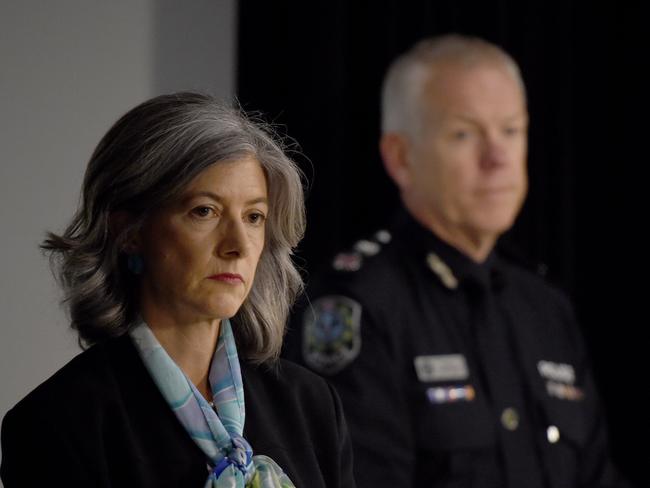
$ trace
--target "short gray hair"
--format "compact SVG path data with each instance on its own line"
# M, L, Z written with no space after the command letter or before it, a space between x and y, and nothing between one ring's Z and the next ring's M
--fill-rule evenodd
M501 48L483 39L455 34L447 35L421 40L408 51L395 59L389 67L383 82L381 106L382 110L382 133L397 132L413 135L417 133L422 118L421 107L421 98L424 87L436 68L444 64L451 64L471 67L488 62L501 64L509 71L520 85L525 97L525 89L519 68L513 58Z
M65 291L64 303L69 307L72 328L78 331L80 345L86 346L125 334L138 319L137 277L128 271L123 247L130 233L136 231L153 211L177 196L194 177L213 164L249 156L260 162L267 180L269 195L269 213L266 225L266 242L258 264L255 281L247 298L232 321L240 355L257 362L277 358L281 348L288 314L295 297L303 290L303 282L291 256L305 230L304 198L301 173L296 165L286 154L282 143L268 126L220 103L209 95L184 92L155 97L139 105L120 118L100 141L90 160L85 174L80 205L71 223L61 236L51 233L41 246L50 253L54 271ZM113 236L110 226L111 214L126 211L132 216L132 225Z

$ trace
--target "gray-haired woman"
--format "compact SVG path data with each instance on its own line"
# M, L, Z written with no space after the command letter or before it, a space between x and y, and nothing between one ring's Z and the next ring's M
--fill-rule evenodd
M50 252L61 280L72 323L81 343L90 347L26 397L6 415L2 427L2 479L6 488L51 485L94 487L348 487L353 486L350 446L339 400L327 383L297 366L278 360L288 310L303 285L290 257L304 230L304 209L300 173L269 132L236 111L219 105L210 97L192 93L179 93L153 98L125 114L102 139L91 158L84 180L82 205L62 236L51 234L42 246Z

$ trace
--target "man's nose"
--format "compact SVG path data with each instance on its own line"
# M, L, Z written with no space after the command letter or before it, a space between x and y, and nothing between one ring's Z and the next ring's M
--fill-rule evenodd
M507 154L506 141L501 137L495 134L486 134L483 139L481 151L480 163L482 168L487 170L497 168L507 163Z

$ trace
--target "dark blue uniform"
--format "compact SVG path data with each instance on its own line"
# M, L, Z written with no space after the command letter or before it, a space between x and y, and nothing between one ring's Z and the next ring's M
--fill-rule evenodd
M336 256L330 273L311 283L303 308L295 314L285 354L324 375L335 385L343 401L354 444L356 479L359 487L469 487L554 488L619 486L607 452L606 428L584 347L569 301L540 278L493 253L481 266L435 237L404 213L398 217L391 228L355 245L354 251Z

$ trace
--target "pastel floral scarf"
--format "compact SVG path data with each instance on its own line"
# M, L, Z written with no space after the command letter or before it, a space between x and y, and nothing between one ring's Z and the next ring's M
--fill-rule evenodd
M242 436L245 419L245 407L242 377L234 338L229 320L222 320L217 346L208 376L213 396L213 408L162 347L149 327L143 321L130 331L130 335L149 373L181 423L194 441L206 455L209 472L205 488L296 488L289 478L271 458L261 455L253 455L252 448Z

